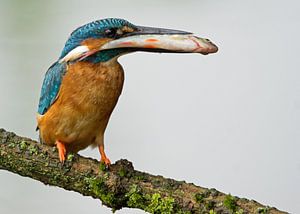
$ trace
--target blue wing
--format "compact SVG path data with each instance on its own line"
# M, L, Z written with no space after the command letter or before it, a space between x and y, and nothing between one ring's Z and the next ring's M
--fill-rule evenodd
M47 71L45 75L41 91L41 93L38 108L38 113L42 115L47 111L54 102L55 101L60 88L61 83L64 75L66 72L66 64L64 63L55 62Z

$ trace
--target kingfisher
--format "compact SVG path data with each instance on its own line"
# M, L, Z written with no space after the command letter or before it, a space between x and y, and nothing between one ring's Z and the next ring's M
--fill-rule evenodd
M111 162L104 150L104 134L111 115L116 105L122 90L124 79L124 72L122 67L118 62L118 58L122 55L138 51L166 53L200 53L204 55L217 52L217 46L207 39L198 37L191 33L184 31L135 25L123 19L115 18L108 18L88 23L76 29L72 32L67 40L59 58L50 66L45 75L43 82L38 106L37 121L37 128L39 132L41 142L51 146L57 146L59 159L62 163L65 161L67 152L77 152L86 148L89 146L98 147L101 156L100 161L109 166Z

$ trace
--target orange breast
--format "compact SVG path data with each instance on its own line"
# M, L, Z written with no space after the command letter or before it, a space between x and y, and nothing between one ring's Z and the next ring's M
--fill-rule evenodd
M38 119L38 125L40 129L40 134L43 141L49 145L54 145L55 141L59 140L65 143L69 150L76 152L94 143L95 138L99 135L103 135L110 116L116 104L122 89L124 78L123 69L117 61L112 61L105 63L101 63L95 64L87 62L79 62L68 66L67 72L63 79L57 99L43 116Z

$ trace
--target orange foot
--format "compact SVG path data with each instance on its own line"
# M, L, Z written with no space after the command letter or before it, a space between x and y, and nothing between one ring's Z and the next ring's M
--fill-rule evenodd
M57 140L56 143L55 143L59 153L59 159L61 163L65 163L64 162L66 158L66 149L65 145L61 142Z
M112 163L111 162L107 157L104 151L104 147L105 146L101 145L97 148L99 148L99 153L100 151L101 158L100 162L106 163L104 164L107 166L108 166Z

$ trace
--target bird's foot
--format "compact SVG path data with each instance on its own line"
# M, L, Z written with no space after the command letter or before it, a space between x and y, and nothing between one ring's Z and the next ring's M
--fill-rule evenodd
M58 150L59 155L59 159L61 163L65 163L64 162L66 158L66 149L65 145L61 142L57 140L56 143L55 143Z
M101 158L100 162L104 163L107 167L108 166L112 163L111 162L107 156L106 155L104 151L104 146L102 145L99 146L99 150L101 157Z
M107 166L111 165L111 162L109 158L105 157L106 158L101 157L100 163L101 161L103 163Z

